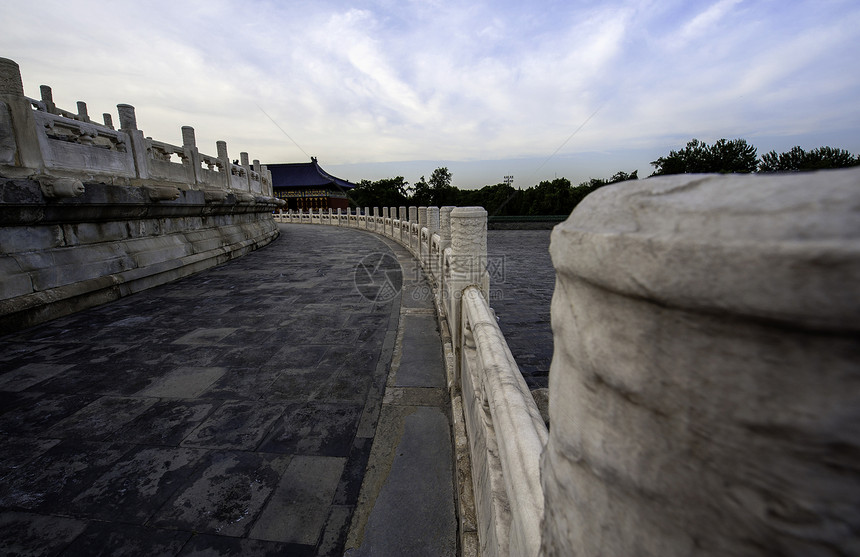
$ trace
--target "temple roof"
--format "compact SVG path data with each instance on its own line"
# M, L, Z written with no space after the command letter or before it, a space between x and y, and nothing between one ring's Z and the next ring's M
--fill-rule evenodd
M292 163L268 164L267 168L272 174L273 188L317 187L325 187L329 186L340 189L352 189L357 185L331 175L323 170L319 165L316 158L312 157L310 163Z

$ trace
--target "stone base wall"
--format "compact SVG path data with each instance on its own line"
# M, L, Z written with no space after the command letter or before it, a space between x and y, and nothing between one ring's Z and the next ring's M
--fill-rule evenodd
M177 279L225 262L268 244L279 235L271 213L277 204L258 199L251 203L239 201L231 194L218 202L207 202L203 190L180 190L177 199L157 201L151 198L152 185L122 186L85 182L85 193L79 197L46 198L38 181L0 179L0 333L11 332Z

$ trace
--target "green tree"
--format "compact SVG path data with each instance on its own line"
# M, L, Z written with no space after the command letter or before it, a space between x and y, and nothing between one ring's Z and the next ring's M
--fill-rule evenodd
M456 204L458 195L457 188L451 185L452 178L452 174L447 167L439 167L434 170L429 180L430 194L431 199L429 205L440 207L446 205Z
M402 176L398 176L393 178L387 178L375 181L363 180L352 190L349 192L348 196L355 206L362 207L395 207L406 204L407 198L407 190L408 184Z
M693 138L687 144L685 148L679 151L672 150L667 156L658 158L650 163L655 169L651 176L687 173L745 173L754 172L758 165L755 146L750 145L743 139L736 139L730 140L720 139L712 146Z
M807 152L799 146L795 146L791 150L777 154L775 150L763 155L757 169L761 172L796 171L841 168L856 166L860 165L860 155L855 157L847 150L829 147L820 147Z
M412 206L430 206L432 203L432 195L431 186L426 181L424 176L421 176L420 180L413 185L408 203Z

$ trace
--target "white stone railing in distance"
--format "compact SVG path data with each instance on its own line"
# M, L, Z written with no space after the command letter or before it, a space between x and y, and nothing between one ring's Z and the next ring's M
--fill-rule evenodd
M54 104L52 88L44 84L40 88L41 100L25 97L19 67L14 61L0 58L0 129L8 129L12 134L0 143L0 165L6 165L5 172L36 178L45 184L68 176L117 185L147 186L151 199L161 200L178 198L180 190L204 190L207 202L224 202L228 194L233 194L236 203L245 204L260 202L282 204L281 200L274 200L271 173L257 160L250 162L248 153L240 152L240 164L233 164L228 157L226 142L216 141L217 156L202 154L197 148L193 127L181 127L182 145L175 145L147 137L138 129L134 106L118 103L119 129L114 128L112 116L105 112L102 123L91 120L85 102L79 100L76 112L61 109ZM78 189L66 196L82 196L83 190ZM49 186L46 195L54 195Z
M480 207L399 207L372 211L368 208L342 211L289 212L274 215L277 222L323 224L363 229L380 234L404 246L420 263L434 287L437 306L442 322L447 324L453 355L450 390L453 408L462 408L468 440L472 482L476 505L478 540L481 554L487 556L537 556L540 548L540 527L543 516L543 500L539 472L539 458L547 437L547 429L503 336L488 301L489 277L487 270L487 212Z

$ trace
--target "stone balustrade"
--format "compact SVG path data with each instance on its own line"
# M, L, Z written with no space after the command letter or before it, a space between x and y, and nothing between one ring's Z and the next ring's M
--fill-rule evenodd
M539 472L539 458L547 437L547 430L488 303L489 277L487 270L487 212L481 207L401 207L377 209L294 211L275 215L278 222L340 226L369 231L391 239L407 248L421 265L432 284L446 346L450 390L455 423L464 424L468 451L457 460L465 463L459 471L460 477L470 479L460 489L474 489L473 493L461 494L461 500L474 498L477 504L474 510L461 508L461 535L476 532L482 555L537 555L540 547L540 526L543 515L543 500ZM469 523L474 514L477 523Z
M860 168L784 175L671 176L609 186L589 195L552 234L551 252L558 279L552 303L554 354L549 379L550 431L545 428L487 303L486 214L481 208L440 208L437 230L434 208L389 209L391 224L365 212L280 216L284 222L321 222L376 231L407 247L436 283L438 308L451 344L453 420L464 419L470 451L478 540L483 555L851 555L858 548L860 484L860 390Z
M181 127L182 145L153 140L139 131L133 106L118 104L119 129L115 129L112 116L105 113L103 124L91 121L85 102L78 102L76 112L56 107L50 86L41 85L41 99L27 98L17 63L0 57L0 307L0 332L15 330L199 271L267 244L278 235L270 213L285 203L273 197L270 172L256 160L250 163L248 153L240 153L240 165L230 162L225 141L216 142L217 156L202 154L197 148L193 127Z

